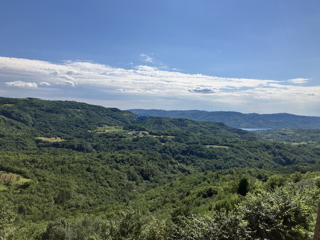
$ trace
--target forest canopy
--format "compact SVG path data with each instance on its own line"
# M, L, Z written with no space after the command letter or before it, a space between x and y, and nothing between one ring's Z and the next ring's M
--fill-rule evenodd
M320 183L320 149L317 144L295 144L273 136L272 140L255 133L233 128L221 123L206 121L201 122L179 118L138 116L128 111L68 101L48 101L32 98L21 99L0 98L0 237L7 239L258 239L305 239L313 234ZM318 136L313 132L314 140Z

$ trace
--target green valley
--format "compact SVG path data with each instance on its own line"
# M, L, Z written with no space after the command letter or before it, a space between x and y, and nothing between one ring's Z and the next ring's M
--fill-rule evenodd
M314 144L287 145L288 140L268 134L265 138L258 134L230 127L222 123L163 117L141 117L127 111L68 101L47 101L33 98L19 99L0 97L0 236L5 239L137 239L306 239L313 234L320 187L320 148ZM295 129L295 134L300 133L302 142L305 133ZM317 141L316 132L312 132L314 141Z

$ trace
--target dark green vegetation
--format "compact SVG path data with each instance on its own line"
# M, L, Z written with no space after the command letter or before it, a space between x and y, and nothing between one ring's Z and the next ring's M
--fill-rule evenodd
M140 118L130 112L73 102L61 101L45 101L33 98L21 99L0 98L0 173L1 177L0 190L0 236L5 239L255 239L306 239L313 230L320 185L320 148L306 144L296 146L284 143L259 140L256 134L229 127L222 123L206 122L158 117Z
M154 116L158 116L174 118L181 118L199 121L209 121L222 122L232 127L237 128L289 128L296 129L300 128L305 129L311 129L320 128L320 117L315 117L301 116L290 114L283 113L275 114L258 114L252 113L248 114L244 114L237 112L227 112L221 111L211 112L195 110L177 111L154 110L136 109L132 109L128 110L135 114L141 115Z
M301 144L307 144L316 146L320 146L320 129L271 129L273 130L268 130L258 131L257 133L267 140L274 141L289 143L296 145Z

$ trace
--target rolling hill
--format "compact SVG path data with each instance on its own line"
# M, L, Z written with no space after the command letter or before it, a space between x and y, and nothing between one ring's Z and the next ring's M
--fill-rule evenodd
M229 126L236 128L289 128L296 129L300 128L307 129L311 129L320 128L320 117L302 116L284 113L272 114L261 114L251 113L245 114L237 112L229 112L219 111L213 112L194 110L173 110L169 111L163 110L157 110L153 109L149 110L141 109L131 109L127 111L140 115L154 116L158 116L174 118L181 118L194 120L199 121L209 121L222 122Z
M276 215L270 220L279 221L277 228L273 228L272 221L268 221L265 232L289 231L281 234L290 236L295 233L305 237L311 227L312 212L315 208L318 191L318 181L320 161L320 148L307 144L295 145L262 140L254 133L230 127L220 122L191 120L187 119L136 115L128 111L68 101L48 101L32 98L19 99L11 98L0 98L0 173L1 177L0 190L0 237L10 239L8 234L12 234L12 239L150 239L188 239L190 229L198 236L210 233L210 228L191 228L187 230L188 224L207 224L206 215L219 216L226 220L238 221L234 216L240 216L243 221L254 224L247 216L245 210L238 212L238 205L242 209L265 200L263 196L280 201L289 200L276 206L290 207L290 215L295 222L286 223L286 216ZM255 226L239 224L234 225L235 231L244 231L247 236L261 237L250 230ZM271 209L281 212L277 207L250 211L251 216L258 216L261 212ZM232 230L226 230L225 236L233 236ZM303 197L308 199L300 206L299 200ZM220 230L211 237L217 239ZM213 224L216 218L210 218ZM301 185L304 190L299 191Z

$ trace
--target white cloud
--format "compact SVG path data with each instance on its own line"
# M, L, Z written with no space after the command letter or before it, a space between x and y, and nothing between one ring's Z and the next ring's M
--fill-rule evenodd
M70 85L74 87L75 87L76 83L75 84L75 79L72 77L68 75L62 75L59 77L63 80L59 83L62 84L66 85Z
M153 58L146 54L142 54L144 53L140 54L141 60L142 61L148 63L152 63L153 62Z
M5 74L14 78L18 76L23 76L27 79L32 79L42 86L45 81L47 86L65 85L78 86L89 86L96 87L97 90L108 91L115 91L118 89L122 89L129 93L139 92L152 93L156 92L164 96L180 95L184 95L195 89L194 93L202 93L204 92L196 89L214 89L215 93L226 89L230 90L245 87L253 88L259 86L267 86L278 81L270 80L225 78L202 75L203 74L187 74L175 71L161 70L155 67L140 65L132 69L113 68L109 66L105 65L88 62L77 62L67 61L63 64L57 64L41 61L0 57L0 73Z
M296 78L294 79L290 79L286 81L296 84L301 84L305 83L309 80L311 79L305 78Z
M41 85L50 86L52 84L45 82L40 82L39 84Z
M12 87L30 88L35 88L39 87L37 85L37 83L27 82L18 81L15 81L13 82L5 82L6 85Z
M183 106L183 102L198 102L210 108L218 103L219 110L243 107L245 109L256 109L255 112L261 112L274 106L274 112L282 106L288 109L294 108L301 105L318 107L320 100L320 86L302 86L297 84L306 82L308 78L299 78L291 79L285 82L272 80L218 77L199 74L187 74L177 71L171 71L143 65L136 66L130 69L114 68L106 65L89 62L66 61L62 64L58 64L42 61L14 58L0 57L0 80L5 86L25 88L24 93L28 96L27 87L47 97L75 95L79 98L106 99L122 99L122 104L128 97L128 108L135 108L131 105L145 100L144 104L150 103L150 108L174 108L172 104L164 105L164 99L171 99L178 107ZM3 89L7 96L14 96L15 92L14 88ZM260 107L267 103L269 104L267 108ZM37 86L46 86L41 88Z

